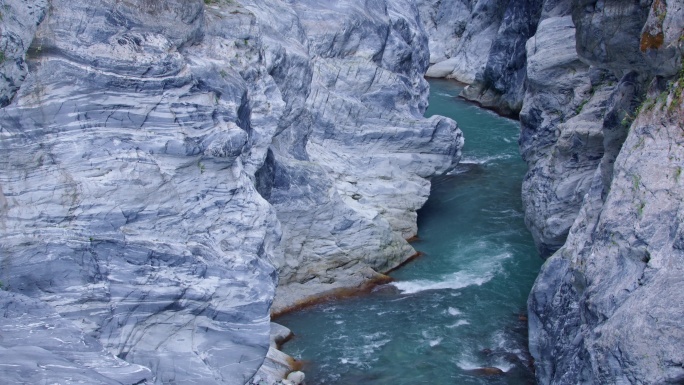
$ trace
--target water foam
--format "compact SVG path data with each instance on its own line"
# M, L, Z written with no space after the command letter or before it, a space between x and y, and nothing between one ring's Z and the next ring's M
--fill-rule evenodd
M507 372L511 370L514 366L514 365L506 361L501 360L497 360L493 366L503 371L503 372Z
M390 283L394 286L403 294L413 294L430 290L440 290L449 289L456 290L475 285L479 286L489 281L493 278L493 275L490 271L480 276L461 271L445 276L441 281L423 280L416 280Z
M430 290L443 290L447 289L456 290L471 286L479 286L490 281L501 269L501 261L511 257L510 253L506 252L485 258L479 258L469 263L465 270L463 270L443 276L440 280L430 280L422 279L407 281L392 282L390 285L394 286L403 294L413 294ZM485 248L489 246L486 242L478 242L478 248Z
M362 369L366 369L370 368L371 364L375 362L380 358L376 353L391 341L387 332L378 332L361 336L361 342L357 337L343 343L343 350L341 355L338 359L339 364L344 365L353 366Z
M478 364L478 363L468 358L464 358L460 360L456 363L459 368L466 371L470 371L480 369L488 366L486 365ZM506 372L510 371L514 367L512 364L499 360L489 367L494 367Z
M387 333L383 332L377 332L372 334L363 336L364 344L362 348L364 355L370 356L391 341L391 339L387 338Z
M494 161L508 159L510 159L514 156L511 154L500 154L498 155L485 156L477 157L471 157L469 156L463 157L459 163L462 164L476 164L483 165Z
M483 367L484 366L468 358L463 358L457 362L456 365L461 369L466 371L478 369Z
M462 314L461 311L455 308L451 307L449 307L448 310L448 314L453 315L451 316L456 316Z
M470 323L466 320L460 319L462 320L458 320L456 323L449 325L447 325L447 328L454 328L465 325L469 325Z

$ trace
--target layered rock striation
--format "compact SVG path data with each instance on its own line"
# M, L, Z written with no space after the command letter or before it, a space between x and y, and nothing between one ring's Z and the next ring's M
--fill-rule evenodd
M414 5L407 1L349 1L327 4L311 1L198 1L101 0L78 4L65 0L6 1L2 27L3 49L0 122L0 270L2 309L0 354L15 366L0 366L0 376L14 384L25 380L102 383L246 383L261 365L269 348L269 312L284 310L310 298L370 281L415 253L404 239L415 234L416 211L428 197L430 176L448 171L459 159L462 137L453 120L421 117L427 105L427 84L422 76L428 65L427 39Z
M572 17L573 1L546 1L536 35L527 41L527 85L523 108L520 114L521 134L519 141L522 157L530 166L523 184L522 193L527 224L543 257L547 257L563 245L571 226L579 211L593 175L605 153L603 126L618 125L615 129L624 131L620 121L624 114L618 101L611 102L612 94L618 94L618 80L613 72L588 64L579 57L575 41L576 29ZM605 116L608 110L623 115L606 120ZM633 92L625 97L629 100L634 96Z
M526 87L526 41L535 33L542 10L543 0L490 0L468 1L464 0L442 1L424 0L418 3L423 23L430 36L429 40L431 65L426 75L430 77L442 77L451 78L468 84L461 96L504 115L516 117L521 109Z
M469 84L475 81L477 74L483 72L487 63L490 51L497 37L510 1L503 0L422 0L417 3L420 11L421 17L429 36L430 60L431 64L426 73L427 77L450 78Z
M684 339L682 283L683 265L681 255L681 203L684 193L681 182L684 98L683 40L684 5L681 1L655 2L567 2L560 12L543 15L536 37L527 42L529 86L521 116L523 154L531 165L523 190L528 222L542 251L557 252L546 261L529 298L530 350L534 359L539 384L595 384L614 383L671 384L684 382L684 358L679 347ZM563 47L565 41L575 35L576 52ZM544 85L545 72L560 81Z
M483 56L475 63L464 58L470 47L465 37L468 29L458 29L459 23L476 15L475 6L485 2L421 2L424 22L433 37L430 76L452 77L471 84L462 96L507 115L519 114L521 125L520 150L529 167L522 190L526 221L541 254L547 259L529 298L530 349L534 359L539 384L683 383L684 379L684 359L679 348L684 338L683 313L680 208L684 193L681 185L683 101L684 4L680 1L601 1L547 0L543 2L523 1L487 2L501 12L487 20L496 32L481 34L488 42L477 45ZM467 76L456 70L457 63L471 68Z
M527 63L526 48L526 42L535 32L539 21L542 8L543 0L507 1L503 18L489 52L486 64L482 70L478 71L472 83L464 89L461 96L477 103L486 108L492 109L503 115L516 117L522 107L526 86L526 67Z
M273 205L282 224L284 259L278 261L280 281L273 308L275 313L296 305L310 293L326 293L336 289L355 287L368 280L382 278L378 273L393 268L415 253L405 240L416 234L416 211L428 199L430 175L447 172L459 158L462 138L453 121L438 116L427 121L422 116L427 104L427 83L422 77L428 63L427 43L412 2L390 2L364 6L342 3L332 7L311 1L294 4L294 8L308 54L312 60L294 65L290 71L307 71L308 81L302 90L286 98L288 115L284 116L285 128L276 134L262 179L263 193ZM292 23L278 15L281 20L269 19L275 35L284 37L291 32ZM299 77L283 73L281 89L295 89L299 84L286 84ZM280 41L291 42L294 38L280 38Z

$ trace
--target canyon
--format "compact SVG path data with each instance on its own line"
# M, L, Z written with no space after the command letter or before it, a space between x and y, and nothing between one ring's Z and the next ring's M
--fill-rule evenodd
M288 359L274 348L287 334L269 318L320 298L387 280L386 274L417 253L407 241L417 234L416 215L430 194L430 178L450 172L459 162L464 139L455 121L440 116L426 117L428 85L423 76L452 78L468 84L461 96L499 113L520 118L520 151L529 168L522 187L526 223L545 262L528 300L529 342L538 384L683 383L684 302L681 168L684 140L684 3L680 0L387 0L334 2L259 0L97 0L85 3L62 0L5 0L0 8L0 310L0 376L8 383L55 383L130 384L153 383L214 384L277 383L289 370Z

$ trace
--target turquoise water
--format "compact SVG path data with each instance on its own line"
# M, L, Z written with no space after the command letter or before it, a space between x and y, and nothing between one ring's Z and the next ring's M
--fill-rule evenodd
M526 350L526 323L524 318L526 299L541 264L530 235L524 225L520 194L521 183L526 167L519 156L517 146L518 124L456 98L462 87L452 81L431 81L430 106L426 115L440 114L457 120L466 138L462 162L452 175L435 179L430 199L419 213L419 241L413 244L424 256L392 274L396 282L379 287L370 295L327 303L281 317L276 321L292 329L297 336L283 347L285 352L304 361L308 385L337 384L413 385L418 384L534 384ZM472 370L481 367L498 367L504 374L484 376Z

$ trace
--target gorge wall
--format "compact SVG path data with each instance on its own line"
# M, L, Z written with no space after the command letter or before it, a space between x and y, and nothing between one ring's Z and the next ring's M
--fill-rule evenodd
M149 383L243 384L252 378L269 350L269 313L282 311L317 296L371 282L415 253L405 239L416 234L416 211L429 196L430 176L448 171L459 160L462 137L454 122L445 118L424 119L428 87L423 75L428 66L427 37L411 1L347 1L328 4L312 1L202 1L100 0L82 3L65 0L4 0L1 35L0 122L0 298L0 377L7 383L51 381L62 383L120 384Z
M535 32L541 13L543 0L476 0L428 1L419 2L422 18L430 37L429 42L431 53L431 66L425 74L429 77L445 77L469 84L462 93L463 97L507 116L517 117L521 108L525 91L526 69L526 42Z
M548 258L529 298L530 349L534 359L539 384L659 384L684 382L684 357L678 348L684 339L682 281L684 266L681 256L680 206L684 193L680 180L684 128L682 86L684 82L684 1L548 0L542 2L518 1L433 2L423 11L434 51L428 76L449 77L470 83L462 96L507 115L519 114L521 124L520 149L529 166L522 190L527 224L542 255ZM469 72L458 69L473 47L466 48L469 27L487 31L480 34L480 56ZM489 30L477 27L484 8L496 17L488 18ZM444 40L453 42L446 49L433 40ZM447 10L459 10L458 17L449 16ZM461 19L468 25L465 29L453 28L461 25ZM439 22L447 16L453 24Z
M428 197L431 176L449 171L458 160L463 140L453 120L422 117L428 98L424 73L470 83L463 96L521 121L520 149L529 167L522 191L527 223L546 262L529 299L530 346L540 384L684 383L684 340L682 200L684 2L680 0L392 0L339 2L240 0L99 0L83 3L64 0L5 0L0 13L0 300L0 377L12 384L47 379L62 383L247 383L257 371L269 350L269 313L285 311L312 298L379 279L415 252L405 240L416 234L416 212Z
M684 2L658 0L650 2L594 1L574 2L567 12L543 20L536 34L541 35L543 23L567 26L568 32L574 23L577 57L567 56L562 63L551 64L548 60L566 37L553 42L555 32L528 42L528 54L538 55L537 68L554 71L570 67L578 69L534 97L521 113L523 153L532 166L523 189L529 222L542 249L552 251L563 245L545 264L529 298L530 349L535 360L539 384L621 384L675 384L684 383L684 356L679 348L684 340L682 275L684 271L681 247L681 204L684 194L681 178L684 131L683 69L684 35ZM565 108L558 108L544 94L562 84ZM527 70L531 80L535 71Z

